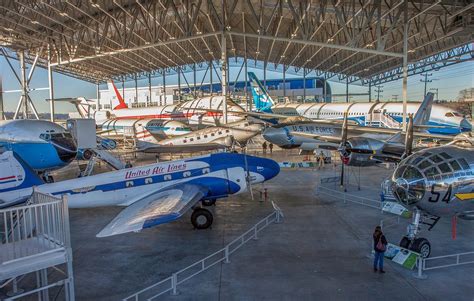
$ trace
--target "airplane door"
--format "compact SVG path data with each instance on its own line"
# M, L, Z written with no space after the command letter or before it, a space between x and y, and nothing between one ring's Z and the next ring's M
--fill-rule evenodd
M240 193L246 191L247 187L246 175L246 171L241 167L234 167L226 169L226 171L228 182L228 192L236 194L236 193Z

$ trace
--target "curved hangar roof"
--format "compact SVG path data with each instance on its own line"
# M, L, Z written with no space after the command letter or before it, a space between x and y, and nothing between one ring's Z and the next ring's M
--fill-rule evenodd
M2 45L14 50L25 49L31 62L37 52L40 65L46 66L49 48L51 55L51 63L57 71L94 82L122 76L139 75L158 70L220 59L222 38L224 31L229 57L246 57L275 64L283 64L327 74L349 76L351 81L357 79L376 79L383 73L398 67L402 64L403 38L403 27L406 20L408 24L408 61L414 62L472 42L473 1L438 0L434 1L380 0L281 1L225 0L192 1L150 0L47 0L29 1L17 0L13 1L2 1L0 5L0 40Z

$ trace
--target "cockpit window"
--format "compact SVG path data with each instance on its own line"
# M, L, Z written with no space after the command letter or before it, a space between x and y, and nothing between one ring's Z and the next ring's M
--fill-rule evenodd
M431 156L430 158L433 162L438 163L442 162L443 160L441 157L435 154L436 155Z
M469 165L465 159L463 158L462 158L458 159L458 160L463 169L466 170L470 169Z
M443 163L438 166L438 167L442 173L448 173L452 172L452 171L448 164L447 163Z
M400 166L396 171L394 175L394 178L398 178L403 177L403 174L406 169L409 166L403 165L405 166Z
M451 159L452 157L450 155L445 152L441 152L440 155L446 159Z
M451 161L450 162L451 165L454 170L454 171L458 171L462 169L458 162L455 160Z
M428 152L424 152L426 153L422 153L421 156L428 157L433 153Z
M49 141L51 139L51 135L48 133L41 133L39 137L44 140Z
M434 167L432 167L425 171L425 176L427 177L434 176L439 174L439 172L437 168L433 166Z
M431 166L432 162L431 164L428 160L424 160L426 161L421 162L418 167L423 170L428 167Z
M445 115L445 117L463 117L463 115L457 112L447 112Z
M417 165L420 161L424 159L423 157L418 156L414 156L408 163L412 164L413 165Z
M417 168L409 166L405 171L403 175L403 178L410 181L417 179L419 179L423 178L422 174L419 172Z

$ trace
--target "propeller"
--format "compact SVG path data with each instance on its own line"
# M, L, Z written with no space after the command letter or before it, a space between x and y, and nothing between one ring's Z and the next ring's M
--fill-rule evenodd
M413 136L414 129L413 118L413 114L409 114L409 119L407 125L405 136L405 150L401 158L402 159L403 159L411 155L413 150L413 144L414 134Z

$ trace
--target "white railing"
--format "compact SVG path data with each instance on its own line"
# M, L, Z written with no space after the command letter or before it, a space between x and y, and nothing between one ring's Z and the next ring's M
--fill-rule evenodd
M69 231L64 223L66 206L64 200L40 193L36 192L31 197L28 205L0 210L0 218L2 231L1 248L10 252L3 252L0 256L0 263L38 254L44 252L49 252L52 250L65 247L69 239ZM41 240L40 244L29 244L28 241Z
M349 202L358 204L381 210L384 204L379 200L375 200L368 198L351 194L341 191L334 189L328 188L321 185L317 185L315 189L315 195L324 194L329 196L333 198L337 198L343 200L344 203Z
M169 277L146 288L141 290L136 293L125 298L122 300L152 300L168 292L172 295L178 295L178 286L195 276L203 272L221 262L230 263L230 255L236 251L251 239L258 239L258 233L272 223L279 223L283 217L283 214L280 208L273 202L274 211L240 236L232 241L223 248L195 263L179 271L174 273Z
M0 288L12 285L13 289L13 296L5 300L21 299L35 293L42 294L42 299L48 299L48 289L54 286L65 285L66 300L74 300L74 288L72 272L72 253L70 245L70 237L68 207L66 198L57 198L34 190L26 205L0 210L0 266L8 267L6 274L1 274L4 278ZM53 266L46 266L44 259L59 253L64 254L64 261L60 262L67 264L67 278L48 285L44 285L47 281L48 274L46 269ZM18 284L26 275L36 270L36 283L41 286L23 293L17 289ZM31 271L25 274L25 266L34 267Z
M418 257L417 266L418 264L417 278L426 278L426 275L423 275L423 271L438 269L469 264L474 264L474 251L470 251L472 252L467 252L447 255L425 258Z
M398 128L400 127L400 123L398 122L390 116L382 113L371 113L373 114L369 114L365 115L366 125L372 125L377 124L380 126L382 126L390 128Z

